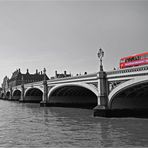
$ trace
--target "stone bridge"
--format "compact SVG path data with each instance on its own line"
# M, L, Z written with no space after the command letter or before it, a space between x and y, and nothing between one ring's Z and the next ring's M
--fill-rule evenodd
M148 66L140 66L136 67L117 70L109 71L100 71L96 73L78 76L62 78L58 78L49 80L44 79L44 81L34 83L22 84L21 85L9 88L1 94L3 99L16 100L22 102L37 102L41 104L41 106L77 106L75 107L81 106L85 107L94 108L94 114L98 114L105 110L130 109L148 109Z

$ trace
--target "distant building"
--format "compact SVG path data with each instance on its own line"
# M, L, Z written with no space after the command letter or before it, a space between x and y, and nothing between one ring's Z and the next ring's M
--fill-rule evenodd
M2 87L2 89L5 93L5 91L9 86L9 79L6 75L3 80Z
M41 71L40 74L37 69L35 74L30 74L28 69L27 68L27 72L24 74L21 73L20 69L16 70L15 72L13 72L12 76L8 81L8 85L11 87L15 86L20 85L22 84L22 80L24 84L29 83L41 81L45 80L44 79L44 75ZM46 74L46 79L49 80L48 76Z
M51 77L53 78L51 79L58 78L71 77L71 74L67 74L67 72L65 70L64 73L60 73L60 74L56 72L58 71L55 71L55 77Z

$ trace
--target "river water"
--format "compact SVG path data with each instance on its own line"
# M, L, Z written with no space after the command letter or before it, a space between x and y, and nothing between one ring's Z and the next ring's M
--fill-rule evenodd
M44 108L39 106L39 104L25 104L16 102L12 102L0 100L0 146L5 148L10 147L18 148L47 147L64 147L101 147L137 147L148 146L148 119L128 118L104 118L100 117L94 118L92 110L85 109L71 108L49 107Z

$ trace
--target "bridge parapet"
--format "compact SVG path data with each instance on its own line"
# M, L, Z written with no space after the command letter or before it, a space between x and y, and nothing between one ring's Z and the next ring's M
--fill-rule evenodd
M133 77L140 76L148 75L148 66L141 66L137 67L129 68L119 70L109 71L107 73L107 77L108 81L117 80L117 79L119 80L123 79L125 80L129 80L133 78Z
M141 71L148 71L148 65L144 66L141 66L129 68L117 70L112 71L108 71L107 73L108 77L110 75L118 74L129 73Z
M56 81L65 80L79 79L84 78L88 78L92 77L97 76L97 73L93 73L91 74L81 75L68 77L61 78L57 78L48 80L48 82Z
M42 86L43 85L43 81L39 81L39 82L30 83L24 84L25 88L31 87ZM21 89L21 85L18 85L11 88L14 90L15 89Z
M81 81L85 81L89 80L90 82L90 78L92 80L97 80L97 73L93 73L91 74L76 76L62 78L59 78L51 79L47 81L48 85L52 84L51 85L59 83L72 82Z

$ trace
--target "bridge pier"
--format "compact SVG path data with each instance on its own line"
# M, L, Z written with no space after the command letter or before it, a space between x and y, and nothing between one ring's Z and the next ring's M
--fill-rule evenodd
M12 101L12 86L10 89L10 95L8 99L10 101Z
M6 100L6 92L5 90L2 98L4 100Z
M44 89L43 94L42 101L40 103L41 108L42 107L46 107L48 103L48 87L47 82L43 82Z
M43 86L44 88L42 100L40 103L41 108L42 107L46 107L48 103L48 86L46 78L46 70L44 67L44 75Z
M93 109L94 111L94 116L96 116L107 117L108 109L108 85L106 77L106 72L104 72L103 70L99 72L98 75L98 88L99 92L98 101L98 105Z
M21 97L19 101L20 102L24 102L24 96L25 90L23 81L22 80L21 89ZM23 79L23 78L22 77L22 79Z

